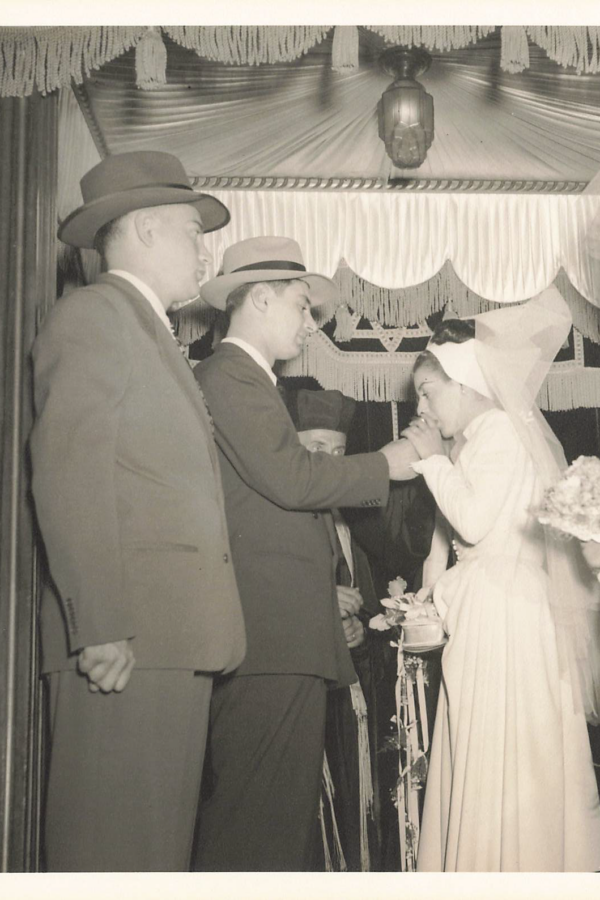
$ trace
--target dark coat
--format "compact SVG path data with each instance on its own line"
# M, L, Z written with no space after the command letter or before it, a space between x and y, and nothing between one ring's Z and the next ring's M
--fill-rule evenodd
M335 539L329 514L316 512L336 506L379 506L386 503L389 486L388 464L383 454L375 453L335 459L323 454L310 454L300 443L285 404L266 372L241 348L227 343L219 345L212 357L196 366L195 373L203 388L215 425L215 439L220 453L227 518L236 575L239 586L248 637L247 657L235 674L295 673L319 676L342 685L356 680L342 629L335 587Z
M114 275L102 275L98 283L76 291L59 301L48 316L33 349L37 418L31 438L34 498L51 574L64 609L48 591L41 605L45 672L73 667L80 648L132 638L137 667L225 671L238 665L246 650L243 621L230 555L219 467L206 408L191 369L146 299L126 280Z

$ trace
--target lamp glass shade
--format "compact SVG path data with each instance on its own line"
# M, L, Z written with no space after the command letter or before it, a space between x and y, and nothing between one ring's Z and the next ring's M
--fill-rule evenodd
M396 80L383 94L378 106L379 124L379 136L384 141L388 155L398 168L415 168L423 164L434 137L433 97L428 94L420 83L412 79Z

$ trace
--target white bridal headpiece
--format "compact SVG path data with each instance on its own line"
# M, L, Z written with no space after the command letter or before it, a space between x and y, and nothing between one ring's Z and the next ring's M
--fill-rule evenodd
M444 371L454 381L472 388L482 395L492 399L492 394L483 374L476 355L475 340L471 339L461 343L448 342L443 344L428 343L427 349L438 360Z

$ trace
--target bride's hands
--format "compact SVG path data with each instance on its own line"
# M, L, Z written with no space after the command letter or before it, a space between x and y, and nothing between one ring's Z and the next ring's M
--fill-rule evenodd
M403 437L407 438L419 455L420 459L425 459L433 455L447 455L443 440L439 429L422 416L413 419L408 427L401 433Z

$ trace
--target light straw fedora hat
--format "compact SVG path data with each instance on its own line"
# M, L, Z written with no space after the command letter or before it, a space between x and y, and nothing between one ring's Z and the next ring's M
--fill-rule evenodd
M265 236L247 239L234 244L225 250L223 258L222 272L201 286L201 298L214 307L224 311L227 298L234 289L244 284L270 281L300 279L309 283L311 305L315 306L337 297L338 291L336 284L329 278L306 270L299 244L294 240L286 237L272 236Z
M202 219L204 231L209 232L223 227L229 222L230 216L228 209L215 197L194 191L183 166L179 159L171 154L157 151L136 151L108 156L84 175L80 182L84 203L66 217L59 228L58 235L62 241L75 247L92 248L96 232L110 221L136 209L170 204L191 203L197 207Z

